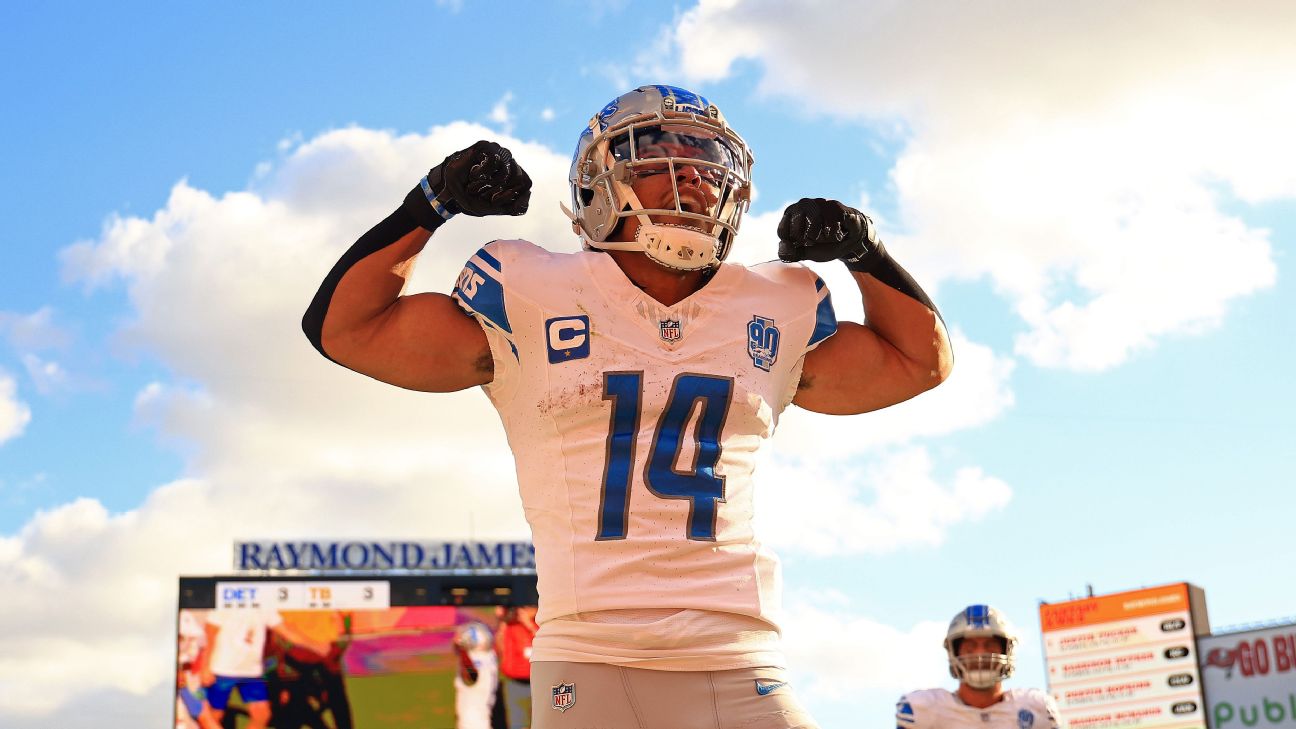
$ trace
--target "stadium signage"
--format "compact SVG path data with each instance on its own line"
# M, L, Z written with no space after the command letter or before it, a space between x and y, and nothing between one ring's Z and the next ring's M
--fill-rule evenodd
M1062 717L1074 729L1206 729L1207 719L1195 649L1197 638L1209 631L1203 591L1185 582L1039 606L1050 692L1057 700Z
M234 568L241 571L305 571L318 572L349 571L478 572L533 572L535 568L535 549L530 542L430 542L371 540L319 541L262 541L235 542L234 549Z
M1247 631L1208 636L1199 640L1199 658L1212 726L1222 729L1237 727L1296 727L1296 639L1296 622Z

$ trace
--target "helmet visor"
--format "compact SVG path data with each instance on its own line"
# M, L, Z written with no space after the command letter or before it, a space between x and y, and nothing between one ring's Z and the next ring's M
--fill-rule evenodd
M630 132L619 135L612 140L611 151L615 161L627 161L635 175L661 174L669 170L668 160L674 160L676 164L696 162L694 166L702 177L716 186L724 180L726 171L742 173L741 153L731 141L713 132L697 126L651 124L632 128Z

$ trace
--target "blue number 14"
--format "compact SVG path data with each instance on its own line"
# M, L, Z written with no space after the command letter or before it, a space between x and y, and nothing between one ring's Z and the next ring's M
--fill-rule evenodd
M652 493L660 498L689 500L690 505L686 537L695 540L715 541L718 503L724 500L725 482L715 472L721 453L720 438L728 411L733 387L733 379L693 374L680 374L676 378L652 440L652 448L644 475L645 484ZM631 482L642 409L642 372L611 372L604 374L604 399L613 401L596 540L626 539ZM691 467L677 468L677 461L683 448L686 427L693 413L700 405L700 412L693 433L695 461Z

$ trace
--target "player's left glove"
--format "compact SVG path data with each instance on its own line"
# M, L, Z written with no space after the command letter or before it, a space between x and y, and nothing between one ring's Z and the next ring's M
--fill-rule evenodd
M807 260L824 262L841 259L851 270L866 270L882 248L872 220L866 215L835 200L804 198L786 208L777 230L779 241L779 259L789 262Z

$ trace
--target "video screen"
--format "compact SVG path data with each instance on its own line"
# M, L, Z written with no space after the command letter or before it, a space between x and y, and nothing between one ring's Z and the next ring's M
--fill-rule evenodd
M511 577L491 589L455 587L452 582L409 578L339 580L325 579L281 580L215 579L186 595L184 584L177 622L176 729L352 729L502 729L530 726L529 651L535 628L534 577ZM447 604L400 604L410 601Z

